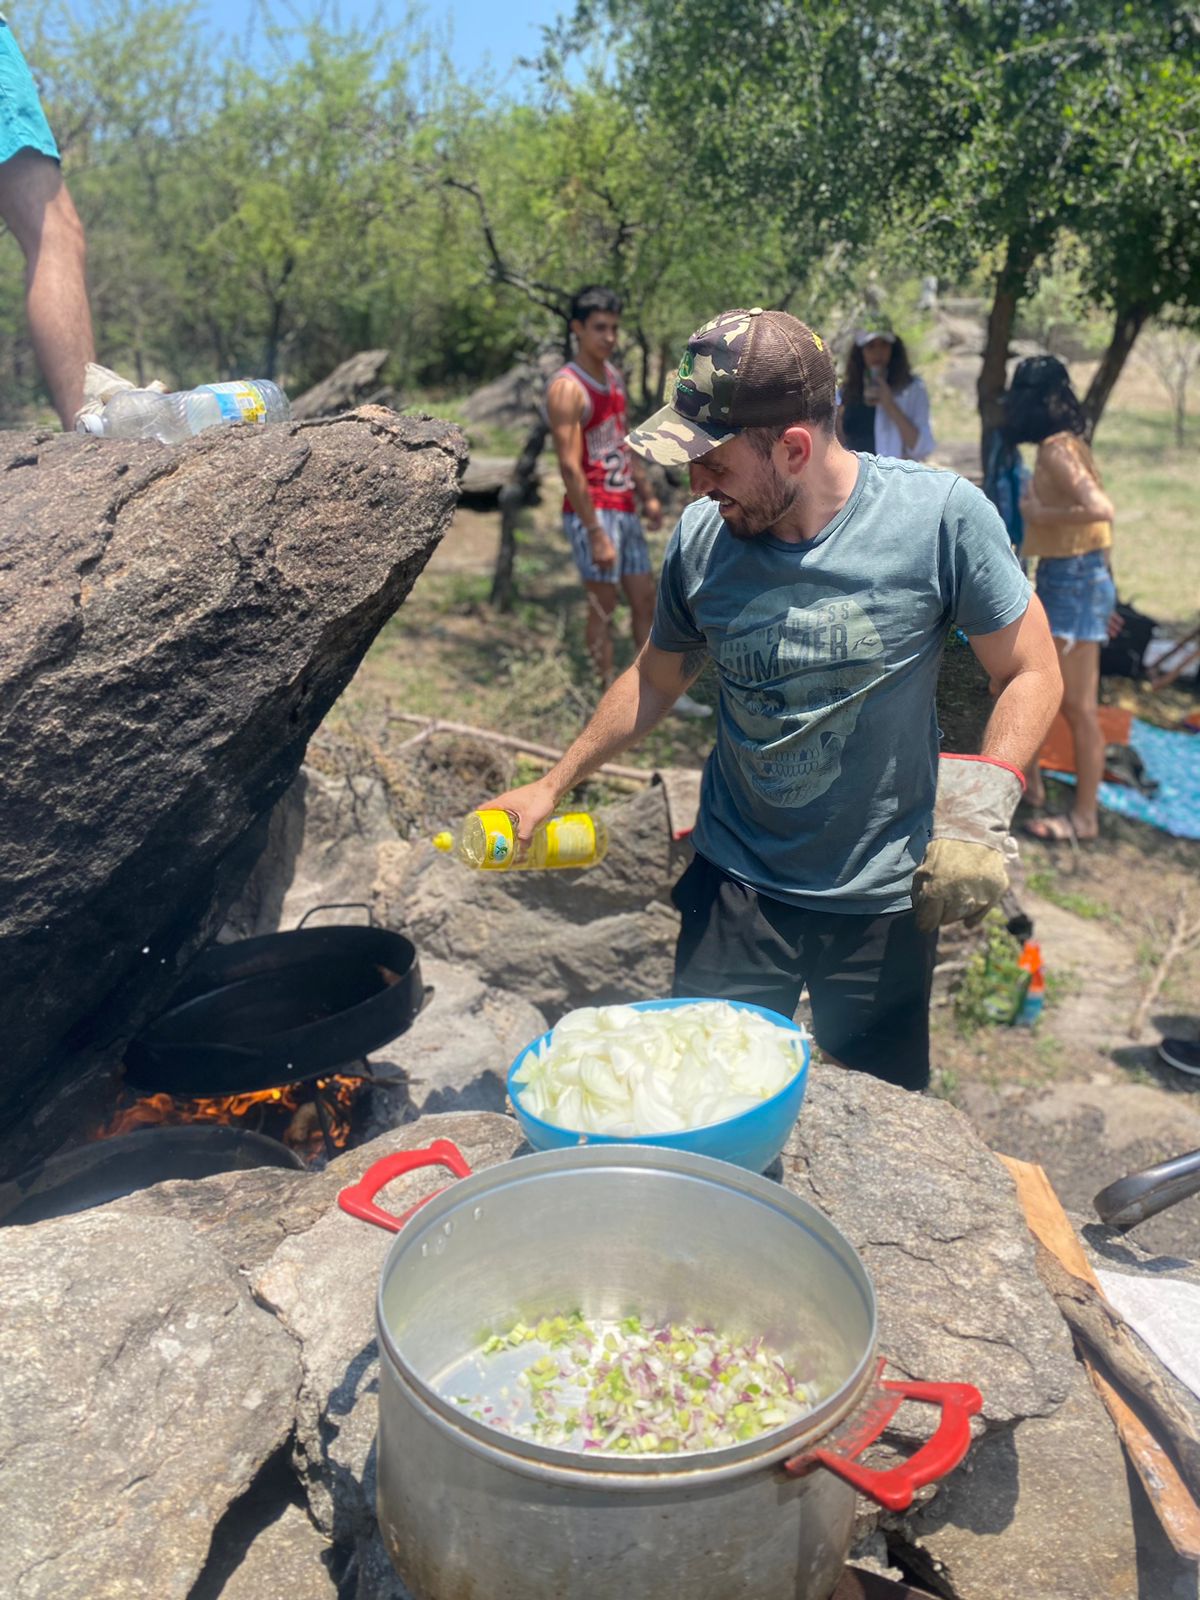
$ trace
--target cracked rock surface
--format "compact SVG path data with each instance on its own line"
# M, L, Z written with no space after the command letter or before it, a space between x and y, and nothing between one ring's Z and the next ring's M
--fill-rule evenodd
M973 1382L984 1394L983 1423L988 1427L1055 1411L1070 1391L1075 1363L1068 1331L1036 1273L1033 1250L1011 1179L962 1114L946 1102L904 1091L859 1073L815 1066L799 1120L783 1155L785 1183L828 1215L860 1251L878 1297L880 1353L903 1375L914 1379ZM909 1433L904 1408L897 1418L899 1436Z
M305 746L379 629L401 604L447 525L467 451L462 435L449 424L369 408L313 423L213 429L178 447L37 433L0 436L0 878L6 889L0 932L6 979L0 998L0 1112L28 1108L33 1084L42 1105L77 1067L81 1045L114 1058L172 984L182 963L211 936L262 846L267 814L299 770Z
M395 878L379 885L377 901L383 922L406 927L424 954L461 964L491 986L520 994L552 1022L572 1007L657 997L669 993L678 916L669 899L671 887L690 855L690 846L672 841L664 788L656 785L607 810L611 844L603 863L589 870L584 894L570 872L491 873L464 871L460 864L424 844L407 853Z
M383 1155L450 1138L477 1171L514 1157L524 1147L515 1121L483 1110L423 1116L339 1157L319 1174L274 1169L166 1184L76 1217L0 1230L0 1277L8 1297L0 1328L0 1490L8 1515L0 1557L0 1592L20 1600L241 1600L252 1593L347 1600L411 1600L389 1564L374 1517L379 1371L374 1312L381 1269L395 1237L341 1212L336 1195ZM776 1177L827 1214L860 1250L878 1292L879 1346L895 1373L977 1383L985 1398L977 1437L966 1464L904 1516L884 1515L862 1500L862 1527L909 1555L936 1594L967 1600L1195 1600L1194 1577L1171 1560L1127 1477L1111 1425L1083 1377L1057 1310L1042 1287L1009 1176L952 1106L820 1065ZM933 1412L913 1405L900 1411L875 1464L929 1436ZM447 1182L439 1167L396 1178L379 1199L397 1213ZM464 1054L464 1087L475 1058Z
M5 1507L5 1536L0 1542L0 1593L15 1600L54 1596L93 1600L186 1600L206 1561L214 1525L291 1433L302 1373L299 1346L282 1325L255 1305L244 1282L186 1222L162 1217L147 1227L101 1209L85 1215L3 1230L0 1252L4 1305L0 1323L0 1503Z

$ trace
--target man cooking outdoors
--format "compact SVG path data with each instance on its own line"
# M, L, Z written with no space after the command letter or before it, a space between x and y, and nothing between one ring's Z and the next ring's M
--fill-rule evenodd
M1030 762L1058 707L1062 683L1047 622L989 500L961 477L916 463L847 451L835 438L835 369L821 337L786 312L725 311L690 337L670 403L628 437L632 449L665 466L688 466L696 500L684 510L667 549L649 641L604 697L582 734L544 778L487 802L516 814L521 842L556 810L560 797L659 723L711 658L721 686L716 745L705 765L693 860L673 890L681 919L673 994L755 1002L790 1017L807 983L816 1043L835 1061L915 1090L929 1083L929 998L938 926L983 915L1007 887L1008 830ZM963 628L997 695L979 755L939 755L934 694L943 643L952 623Z

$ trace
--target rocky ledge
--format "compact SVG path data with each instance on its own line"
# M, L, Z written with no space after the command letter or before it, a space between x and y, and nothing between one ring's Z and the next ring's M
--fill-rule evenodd
M237 1600L286 1593L290 1600L405 1600L375 1528L374 1469L378 1363L373 1324L375 1286L392 1237L344 1215L335 1195L384 1153L451 1138L476 1170L520 1155L520 1130L507 1114L473 1111L426 1115L338 1158L321 1174L263 1170L160 1186L78 1216L0 1230L0 1276L7 1292L0 1330L0 1492L8 1517L0 1558L0 1592L25 1600ZM1008 1174L956 1109L858 1075L815 1066L807 1099L775 1177L826 1212L857 1246L878 1289L881 1351L899 1375L975 1382L985 1398L968 1462L902 1518L862 1507L862 1548L903 1556L942 1595L961 1600L1190 1600L1196 1572L1175 1562L1131 1488L1118 1442L1035 1269L1032 1248ZM535 1013L493 1016L475 991L459 996L477 1034L490 1027L495 1055L539 1021ZM408 1035L409 1067L444 1050L446 1020L431 1008ZM386 1197L397 1208L442 1185L436 1169L400 1179ZM886 1448L909 1447L928 1423L916 1407L899 1412ZM487 1051L481 1042L472 1056L480 1080ZM438 1104L439 1075L431 1073L429 1103Z

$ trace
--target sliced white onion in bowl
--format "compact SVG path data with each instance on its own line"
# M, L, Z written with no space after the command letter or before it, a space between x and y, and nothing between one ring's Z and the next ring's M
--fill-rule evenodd
M544 1121L579 1132L625 1137L672 1133L716 1123L744 1113L782 1091L803 1066L805 1032L782 1028L759 1014L721 1001L699 1001L656 1010L638 1010L630 1005L585 1007L566 1014L536 1051L531 1052L514 1074L523 1109Z

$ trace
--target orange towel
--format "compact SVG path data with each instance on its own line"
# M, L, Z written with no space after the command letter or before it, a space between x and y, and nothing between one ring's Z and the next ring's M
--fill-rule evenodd
M1038 762L1042 769L1071 773L1075 773L1074 743L1069 725L1060 710L1053 722L1039 753ZM1129 744L1133 711L1118 707L1100 705L1099 710L1099 721L1105 744Z

